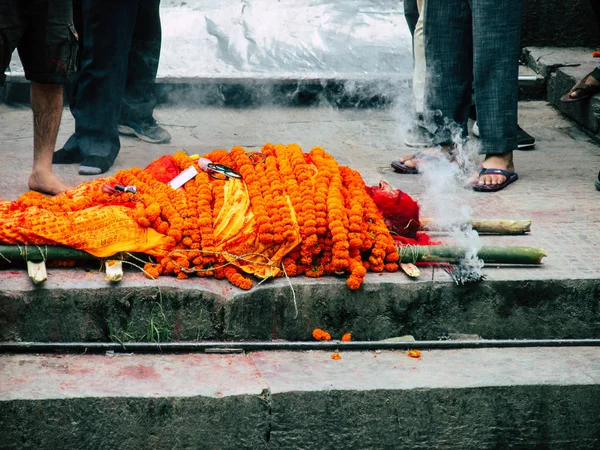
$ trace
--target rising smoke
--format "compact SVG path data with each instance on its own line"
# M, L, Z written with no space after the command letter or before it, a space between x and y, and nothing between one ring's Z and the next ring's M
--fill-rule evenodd
M419 164L419 170L422 175L422 180L425 190L421 203L422 209L431 214L442 229L448 230L448 236L460 246L466 250L465 256L450 273L458 284L484 279L481 270L484 264L477 255L482 245L479 235L472 227L469 222L471 218L471 204L473 192L470 186L480 158L478 154L479 143L472 140L466 140L463 136L461 127L455 123L445 120L443 127L451 136L455 146L450 155L425 160Z

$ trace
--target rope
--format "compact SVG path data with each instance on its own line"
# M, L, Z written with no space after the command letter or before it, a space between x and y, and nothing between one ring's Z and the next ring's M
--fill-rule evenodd
M0 252L0 257L1 257L10 264L12 264L12 261L10 260L5 256L1 253Z
M409 262L415 264L418 260L419 255L419 251L416 245L407 244L403 246L396 245L400 258L400 262L407 262L403 261L405 256L409 259Z

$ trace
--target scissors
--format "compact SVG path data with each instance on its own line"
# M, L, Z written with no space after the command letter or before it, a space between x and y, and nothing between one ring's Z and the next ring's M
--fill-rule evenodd
M214 163L208 159L204 158L199 158L197 162L199 168L208 173L212 177L219 180L224 180L230 178L242 179L242 175L235 171L229 166L220 164Z

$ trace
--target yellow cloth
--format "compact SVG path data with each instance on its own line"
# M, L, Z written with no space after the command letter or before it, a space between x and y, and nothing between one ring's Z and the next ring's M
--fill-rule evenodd
M289 207L292 212L294 239L280 244L274 243L268 244L260 243L253 212L250 208L250 202L245 183L238 179L230 179L225 183L224 196L224 203L214 223L214 230L215 244L217 251L226 253L224 257L245 272L264 278L277 275L282 260L289 252L301 242L300 231L289 196L287 199Z

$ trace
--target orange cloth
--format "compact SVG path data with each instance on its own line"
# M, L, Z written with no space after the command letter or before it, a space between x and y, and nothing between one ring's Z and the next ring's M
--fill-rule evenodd
M0 207L0 242L11 244L50 245L62 245L85 251L97 257L108 257L120 252L136 252L153 254L166 242L166 237L149 228L143 228L132 218L130 208L123 206L96 206L73 212L53 212L32 206L25 209L13 211Z

